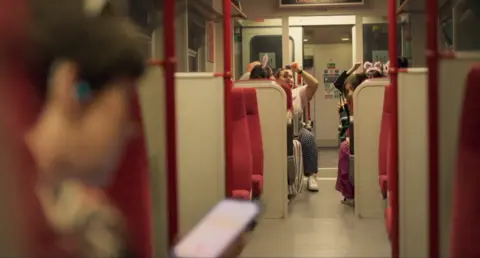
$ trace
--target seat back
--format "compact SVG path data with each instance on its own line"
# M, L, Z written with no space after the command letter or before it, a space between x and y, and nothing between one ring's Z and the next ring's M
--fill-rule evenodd
M480 112L480 102L478 101L480 96L480 66L475 66L469 73L467 79L459 130L459 139L455 173L453 187L453 198L450 246L450 257L475 257L480 256L480 248L476 241L480 236L480 228L476 225L480 214L480 203L478 199L479 176L478 171L480 164L480 139L478 136L478 131L480 127L480 118L477 113Z
M379 138L378 159L378 168L380 188L383 196L386 197L387 186L381 178L388 178L387 160L387 150L390 143L392 117L393 105L392 95L393 91L391 85L386 85L384 92L384 97L382 114L380 132Z
M394 140L392 133L393 115L395 99L396 98L394 88L390 85L386 85L385 88L387 98L385 99L386 103L386 111L385 109L386 117L386 130L384 138L385 142L383 143L387 146L384 146L385 153L385 172L387 176L388 180L388 190L392 189L390 185L394 184L393 179L393 175L395 168L394 161L395 157L393 157L395 147L394 144Z
M250 137L246 113L246 109L243 91L241 88L234 88L232 91L232 116L233 120L232 129L232 151L233 173L231 177L234 181L230 184L234 189L228 189L228 196L232 196L236 198L249 199L251 190L252 167L252 159Z
M261 132L260 121L258 109L257 97L255 88L243 88L243 92L246 106L246 111L249 130L252 158L253 169L252 173L255 175L263 175L263 144Z
M150 213L151 215L148 166L145 142L144 139L140 107L138 98L136 95L132 101L132 113L133 119L139 126L136 136L126 147L125 153L113 182L107 192L112 201L125 217L130 238L132 251L139 257L151 258L153 254L151 227L152 229Z

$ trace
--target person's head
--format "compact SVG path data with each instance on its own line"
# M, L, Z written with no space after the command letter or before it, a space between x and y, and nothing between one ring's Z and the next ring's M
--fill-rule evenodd
M353 104L353 93L357 87L365 81L369 77L364 73L357 73L352 75L351 75L347 78L345 82L344 93L343 93L346 98L351 110L352 110Z
M275 78L279 81L290 86L292 88L294 84L293 75L293 74L290 68L288 67L286 68L280 68L275 74Z
M383 67L381 63L379 62L374 63L376 64L372 64L372 63L367 61L364 65L365 72L369 79L370 78L374 78L383 77Z
M254 62L247 64L246 68L246 72L251 72L255 66L260 65L262 64L258 61L254 61Z
M100 185L106 184L123 153L123 149L130 137L135 131L135 126L130 117L130 108L137 78L143 73L145 60L141 50L141 44L135 27L129 21L111 16L98 16L92 17L81 9L83 0L63 1L38 0L33 9L34 27L31 38L36 51L31 60L32 82L36 88L43 105L36 122L26 135L26 142L41 173L50 180L61 180L65 178L79 178L91 184ZM55 6L49 5L48 1L55 2Z
M272 76L272 71L270 67L266 66L265 68L263 65L256 65L251 71L250 75L250 79L271 79L273 75Z

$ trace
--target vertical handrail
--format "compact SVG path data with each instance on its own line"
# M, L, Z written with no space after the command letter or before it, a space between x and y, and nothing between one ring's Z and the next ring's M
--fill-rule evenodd
M233 168L232 157L232 137L231 92L232 88L231 71L231 23L231 0L223 0L223 36L224 58L224 119L225 149L225 191L226 197L231 197L232 193L228 191L232 189L233 178L232 177Z
M396 5L396 0L389 0L388 5L388 20L389 26L388 30L389 56L390 64L389 68L390 82L394 96L395 96L393 106L392 133L391 137L393 138L392 159L394 172L392 170L393 182L390 182L392 187L391 191L392 197L392 222L391 233L392 257L395 258L399 257L399 231L398 208L399 208L398 201L398 189L399 191L398 182L398 109L397 105L398 101L398 89L397 80L398 76L397 69L398 65L397 44L397 28Z
M177 189L177 171L176 134L175 81L174 79L176 67L175 52L175 31L174 26L175 4L175 0L164 0L163 20L164 60L163 65L164 69L165 91L165 107L166 139L167 181L167 204L168 210L167 214L168 228L168 246L173 246L176 237L178 233L178 218Z
M430 258L435 258L439 257L439 217L438 219L439 205L438 199L439 185L438 148L438 44L437 40L438 22L438 4L437 0L426 0L426 28L427 32L426 47L428 74L428 82L427 86L428 92L428 153L429 167L428 174L429 178L428 195L429 204L428 208L429 224L429 228L428 232L429 240L428 253Z

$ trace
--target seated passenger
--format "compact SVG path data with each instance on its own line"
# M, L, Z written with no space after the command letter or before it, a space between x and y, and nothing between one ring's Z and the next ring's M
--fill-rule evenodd
M367 61L364 65L365 73L368 77L369 78L374 78L383 77L383 66L381 62L376 62L375 64L371 64L373 63Z
M252 69L249 75L249 79L274 79L273 73L271 68L268 65L268 58L264 58L263 63L264 64L256 64Z
M343 197L342 203L347 204L353 205L354 193L354 188L353 184L349 181L349 170L350 148L349 144L350 138L347 131L347 136L344 141L340 143L338 158L338 167L336 185L336 190L342 193ZM347 106L350 111L350 115L353 115L353 93L356 88L367 79L367 75L364 73L360 73L349 76L345 83L345 92L343 93L347 100Z
M343 142L347 136L346 131L350 126L350 122L351 118L349 109L347 103L342 94L338 105L339 110L338 111L340 115L339 136L340 142ZM375 65L367 61L364 65L365 73L368 78L377 78L384 77L384 72L385 66L387 67L387 74L388 72L388 63L384 66L379 62L376 62ZM356 63L345 75L350 75L358 68L360 64ZM344 75L344 78L339 78L334 84L345 84L345 82L348 77ZM336 85L336 88L340 90L341 92L345 92L344 88L343 90L344 85L340 86Z
M290 67L280 69L276 74L275 77L280 83L288 84L292 88L292 95L293 113L299 115L297 116L302 117L303 111L316 92L318 87L318 81L310 74L300 69L297 63L293 63ZM318 191L318 184L316 178L318 170L318 150L314 134L305 128L301 128L298 133L298 139L302 146L304 171L304 175L309 178L307 186L309 191ZM305 82L306 86L295 87L293 79L292 71L296 72L301 75Z

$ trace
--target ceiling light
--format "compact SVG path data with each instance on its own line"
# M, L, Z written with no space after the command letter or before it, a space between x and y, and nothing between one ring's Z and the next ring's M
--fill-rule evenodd
M306 42L309 40L307 39L302 40L305 42Z
M351 39L349 38L341 38L342 41L349 41Z

